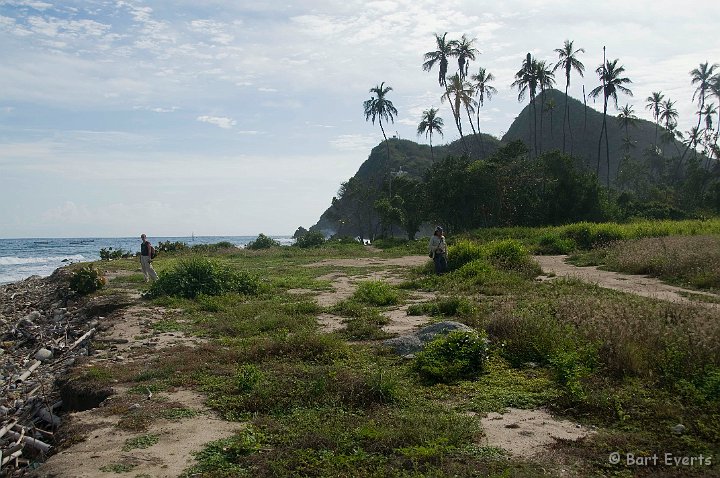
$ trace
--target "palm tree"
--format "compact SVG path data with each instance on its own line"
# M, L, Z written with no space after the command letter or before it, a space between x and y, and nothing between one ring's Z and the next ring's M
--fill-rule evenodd
M377 118L386 144L387 152L387 160L390 161L390 153L389 144L382 123L383 118L387 121L394 122L394 115L399 114L392 102L385 97L393 88L385 85L383 81L379 86L375 86L368 91L375 96L363 102L366 121L371 119L373 124Z
M660 112L659 119L665 122L665 128L669 131L673 131L677 125L678 111L674 107L676 101L671 101L669 98L660 104Z
M487 72L485 68L480 67L477 74L471 76L472 85L474 89L478 104L476 120L477 120L477 131L480 138L481 152L484 156L484 147L480 130L480 110L484 105L485 99L490 100L497 91L490 83L496 79L492 73Z
M584 65L577 57L579 53L584 53L585 51L582 47L574 51L573 41L565 40L563 47L553 50L558 54L559 60L554 67L553 71L562 67L565 71L566 78L565 97L565 104L563 122L563 154L565 151L565 123L567 122L571 140L571 152L572 150L572 132L569 117L568 90L570 83L571 70L576 70L582 78L584 71Z
M418 126L417 131L418 136L424 134L429 138L432 162L434 163L434 158L432 140L433 133L437 133L443 136L443 132L442 129L444 125L444 120L437 115L439 110L432 107L428 110L423 111L422 119Z
M655 148L657 148L657 139L659 122L660 112L660 106L664 96L661 92L652 92L651 96L647 97L646 109L651 110L654 119L656 123L655 134Z
M436 63L439 65L438 81L440 86L446 86L446 77L449 58L453 56L453 41L446 41L447 32L446 31L442 37L435 33L436 45L436 50L425 53L424 58L425 61L422 66L424 71L430 71Z
M449 83L446 87L446 93L441 97L441 101L448 100L455 120L456 127L457 127L466 150L468 150L462 130L462 123L460 110L462 106L466 109L473 131L475 130L470 114L472 107L474 91L469 83L461 80L458 73L448 78Z
M629 153L629 150L632 144L630 140L629 133L629 125L636 126L637 117L634 113L633 107L628 104L626 104L621 110L618 116L618 121L620 125L625 131L625 137L623 143L627 153Z
M475 38L469 40L465 34L463 34L460 40L454 40L449 43L452 45L452 55L458 58L458 73L461 81L466 79L469 67L469 61L476 61L476 55L480 54L479 50L474 47Z
M557 106L556 102L554 98L550 98L545 104L543 109L545 110L543 111L549 112L550 118L550 122L551 138L554 139L553 117L553 113Z
M710 91L711 93L713 84L717 81L716 77L719 75L713 75L715 68L720 68L720 64L714 64L709 66L708 61L699 65L699 68L694 69L690 72L691 78L691 82L693 85L698 84L692 98L694 102L697 95L699 108L697 128L699 128L702 118L702 112L706 98Z
M551 88L555 85L554 73L548 68L546 63L543 59L535 63L536 75L541 92L540 95L541 112L540 121L540 153L542 153L542 140L544 132L543 125L543 111L544 93L546 88Z
M720 103L720 74L716 74L713 78L710 86L711 92L718 100ZM718 115L717 130L716 135L720 134L720 108L718 108Z
M701 113L705 118L705 128L706 132L713 130L713 117L718 111L718 110L713 103L708 103L710 104L705 105L704 111L703 109Z
M600 154L603 131L605 135L606 151L607 175L607 186L609 190L610 174L609 143L607 131L607 112L608 100L612 98L617 109L618 103L617 93L622 92L632 97L632 91L622 85L632 83L630 79L621 76L625 71L624 66L617 66L619 59L611 61L607 60L595 70L603 84L590 91L590 97L597 98L602 92L604 101L603 120L598 147L598 153L597 174L599 178L600 162Z
M522 64L521 68L515 75L515 81L510 85L518 90L518 100L520 103L528 92L530 99L530 105L533 106L536 95L538 83L536 62L528 52L526 57ZM535 131L533 151L537 154L537 131ZM528 131L531 135L533 129L530 120L530 115L528 114L529 127ZM534 111L534 117L536 126L536 112Z

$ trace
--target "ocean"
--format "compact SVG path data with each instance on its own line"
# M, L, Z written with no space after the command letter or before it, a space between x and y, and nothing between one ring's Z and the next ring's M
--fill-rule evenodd
M104 248L121 249L137 253L140 249L140 237L124 237L122 238L56 238L0 239L0 284L18 281L34 275L49 276L56 268L72 263L100 260L100 250ZM176 241L184 242L191 246L198 244L210 244L227 241L241 247L256 239L256 236L197 236L193 237L148 237L154 247L160 242ZM282 245L290 245L295 241L289 236L271 236Z

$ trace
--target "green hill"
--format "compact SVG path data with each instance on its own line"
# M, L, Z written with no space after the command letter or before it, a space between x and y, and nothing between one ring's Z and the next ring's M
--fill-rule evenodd
M543 152L555 149L563 151L563 111L565 103L564 93L552 88L536 99L537 118L535 123L533 116L533 109L529 104L525 106L502 139L503 144L515 140L520 140L526 143L531 150L535 151L535 144L534 132L537 127L537 152ZM565 152L582 160L588 170L596 172L598 163L598 145L602 124L603 114L588 105L587 109L582 102L570 97L568 101L570 129L566 127ZM608 108L607 123L611 181L616 177L619 163L625 154L624 140L626 133L616 116L618 112L611 103ZM642 158L644 152L655 147L656 141L656 124L645 120L637 119L627 130L632 145L628 156L638 160ZM663 156L681 155L684 146L675 140L668 143L661 141L664 128L660 127L657 131L657 147ZM601 144L599 178L604 185L607 178L607 171L605 141L603 137ZM547 105L552 103L556 105L552 112L548 111Z

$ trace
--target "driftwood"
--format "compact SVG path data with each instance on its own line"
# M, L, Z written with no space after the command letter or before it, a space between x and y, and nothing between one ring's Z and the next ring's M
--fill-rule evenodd
M35 360L33 364L22 374L15 380L16 383L25 381L35 369L37 369L42 362L38 360Z
M16 432L11 430L7 432L10 437L24 443L26 445L36 449L46 454L52 447L52 446L35 438L27 436Z

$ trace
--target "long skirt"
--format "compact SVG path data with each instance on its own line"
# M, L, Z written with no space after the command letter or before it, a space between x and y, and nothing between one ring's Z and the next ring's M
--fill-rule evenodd
M435 253L433 258L435 270L435 274L442 274L447 272L447 258L446 254L442 253Z

